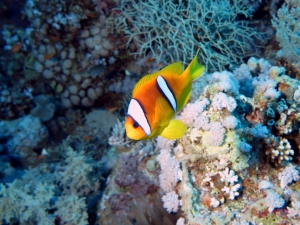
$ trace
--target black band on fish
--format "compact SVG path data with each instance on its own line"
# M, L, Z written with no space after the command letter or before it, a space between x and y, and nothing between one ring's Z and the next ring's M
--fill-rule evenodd
M172 91L169 87L167 83L163 77L162 76L158 76L156 80L157 84L159 88L159 89L163 95L169 103L170 105L173 109L176 114L177 106L176 100Z

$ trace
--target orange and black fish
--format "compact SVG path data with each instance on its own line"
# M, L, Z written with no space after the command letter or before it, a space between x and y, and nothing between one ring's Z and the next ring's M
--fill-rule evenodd
M129 105L125 126L126 132L128 137L135 140L140 140L153 138L160 135L168 139L176 139L182 137L187 129L185 124L182 122L173 118L176 112L180 111L186 104L190 97L192 86L192 81L198 77L204 72L205 68L204 66L199 64L197 58L198 52L185 71L181 62L176 62L168 66L157 72L144 76L135 86L132 93L132 98Z

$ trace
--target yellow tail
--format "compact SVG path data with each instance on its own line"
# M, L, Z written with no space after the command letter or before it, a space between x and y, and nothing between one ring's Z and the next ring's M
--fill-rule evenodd
M189 76L191 80L193 80L202 75L205 70L205 66L200 64L199 65L198 58L199 49L193 59L189 65L187 69L188 72L189 70Z
M199 52L199 49L196 54L190 64L189 64L187 68L180 77L181 78L180 82L182 83L185 88L182 93L180 98L178 101L178 107L177 111L180 111L186 104L190 97L192 88L192 81L198 77L202 75L205 70L205 66L199 64L197 57Z

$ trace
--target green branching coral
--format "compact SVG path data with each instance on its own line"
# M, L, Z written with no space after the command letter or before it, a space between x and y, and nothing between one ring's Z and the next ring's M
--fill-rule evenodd
M200 48L199 60L209 68L214 71L219 70L223 70L225 65L240 62L253 42L252 38L258 34L253 28L249 27L248 21L238 20L239 16L251 17L251 8L247 8L243 5L241 0L235 1L198 1L194 0L182 1L154 0L148 1L126 0L121 3L120 9L125 19L125 32L129 38L128 45L133 42L138 46L137 50L134 54L155 59L157 63L163 63L176 61L180 61L186 64L194 55L196 50Z
M28 169L22 177L16 179L11 183L0 183L0 223L25 225L29 224L46 225L51 225L55 223L58 218L61 224L68 225L78 224L76 225L84 225L88 224L88 217L86 200L86 196L93 193L97 193L99 189L99 179L100 175L97 169L99 162L95 165L93 158L89 155L85 153L85 146L78 150L75 150L69 146L69 137L63 144L57 147L56 151L61 151L63 156L62 159L54 158L56 162L52 164L42 166Z
M300 44L299 40L300 36L299 37L300 28L299 24L300 16L300 0L286 0L282 6L277 13L277 18L275 15L272 21L272 25L276 30L276 38L279 44L282 49L277 54L277 56L281 56L294 63L298 63L297 67L299 68L300 56Z
M35 187L32 183L25 184L18 180L13 181L15 182L5 185L0 183L0 222L11 223L29 224L28 221L31 221L32 223L49 225L54 223L54 217L50 217L47 212L51 207L50 205L50 201L54 194L54 186L46 183L38 182ZM44 223L40 223L41 220Z

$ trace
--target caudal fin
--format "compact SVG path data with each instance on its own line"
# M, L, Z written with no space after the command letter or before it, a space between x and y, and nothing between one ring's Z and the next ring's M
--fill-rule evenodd
M199 49L193 59L189 65L187 69L189 71L189 75L191 79L192 80L193 80L202 75L205 70L205 66L200 64L198 61L198 57Z

